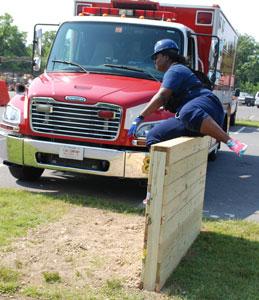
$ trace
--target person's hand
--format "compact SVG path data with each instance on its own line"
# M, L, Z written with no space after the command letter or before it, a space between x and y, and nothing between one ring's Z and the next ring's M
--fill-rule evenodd
M135 136L137 129L139 125L144 119L144 117L140 115L141 116L139 116L133 121L132 125L129 130L128 132L128 136Z

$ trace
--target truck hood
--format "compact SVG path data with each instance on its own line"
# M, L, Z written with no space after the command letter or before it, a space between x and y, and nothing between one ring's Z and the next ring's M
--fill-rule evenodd
M103 102L115 104L122 106L125 108L135 106L148 101L156 93L160 86L160 82L144 79L113 75L101 74L56 73L44 73L33 81L29 89L29 97L41 96L42 97L51 97L58 101L66 101L65 96L78 96L86 98L86 104L94 104L98 102Z

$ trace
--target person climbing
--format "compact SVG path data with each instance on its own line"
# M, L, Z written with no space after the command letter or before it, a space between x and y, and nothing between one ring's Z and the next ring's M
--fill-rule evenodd
M162 106L174 106L173 109L176 112L175 117L168 118L152 128L147 135L146 144L149 148L153 144L183 136L188 136L192 137L209 135L218 141L224 143L239 156L243 156L248 146L236 139L231 138L222 128L224 117L224 111L221 102L217 97L210 89L205 87L200 80L191 69L187 67L185 58L179 54L179 49L177 44L171 39L164 39L157 42L154 47L154 52L151 57L155 61L155 66L158 71L164 72L163 80L160 88L137 118L133 122L128 132L128 136L134 136L139 125L149 115Z

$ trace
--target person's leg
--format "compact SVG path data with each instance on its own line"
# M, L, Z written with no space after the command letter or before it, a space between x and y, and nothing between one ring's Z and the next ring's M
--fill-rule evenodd
M242 156L247 148L247 145L237 140L232 139L222 128L224 117L224 112L221 104L216 97L209 98L204 96L195 99L187 103L181 110L179 115L184 124L187 129L195 131L200 133L203 135L208 135L216 139L217 141L226 143L230 149L236 153L237 155Z
M230 137L211 117L208 117L202 121L200 129L200 132L204 134L204 135L208 135L214 138L218 141L219 141L223 142L228 145L229 148L239 156L242 156L246 150L247 149L247 145L245 144L240 142L239 140L235 140Z
M183 122L179 119L173 117L168 119L153 127L149 132L147 136L146 143L148 147L149 147L154 144L164 141L172 139L183 136L201 136L201 134L197 132L191 131L186 128Z
M208 135L214 138L218 141L226 143L230 138L228 134L209 116L207 118L203 119L202 123L201 121L200 131L202 134L207 135Z

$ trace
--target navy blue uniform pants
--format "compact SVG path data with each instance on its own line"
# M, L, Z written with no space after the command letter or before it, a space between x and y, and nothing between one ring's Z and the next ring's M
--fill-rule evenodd
M184 105L180 110L176 117L173 117L166 120L157 125L150 130L147 136L147 146L149 147L153 144L172 139L183 136L188 136L192 137L203 136L200 132L200 128L203 120L210 116L216 123L222 127L224 120L224 111L221 103L219 99L214 95L210 96L201 96L191 100Z

